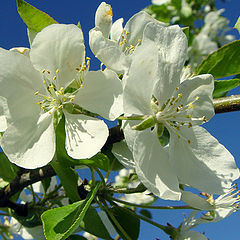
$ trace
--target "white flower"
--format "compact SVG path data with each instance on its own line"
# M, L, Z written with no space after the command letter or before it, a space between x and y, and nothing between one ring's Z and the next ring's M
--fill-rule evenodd
M171 0L152 0L152 4L159 5L167 4L171 2Z
M96 12L95 21L95 27L89 33L89 42L91 49L96 57L109 68L112 69L118 73L123 73L127 71L131 62L131 56L134 51L141 43L143 30L148 23L153 22L157 23L160 25L165 25L154 19L149 15L146 12L142 11L134 15L126 24L124 29L122 25L123 21L122 17L112 24L112 11L111 6L103 2L99 6Z
M218 198L214 199L212 195L205 194L208 196L205 199L197 195L190 192L183 191L182 196L182 200L190 206L197 209L202 210L209 210L210 212L202 217L203 221L205 218L206 222L212 221L210 222L216 222L222 220L222 219L227 217L233 213L234 212L238 210L238 204L240 200L239 192L238 190L237 192L235 187L234 187L230 189L226 193L219 196Z
M137 175L142 183L154 194L164 199L179 200L181 193L179 189L179 183L186 184L205 192L220 194L224 193L231 185L232 181L239 177L239 172L232 156L217 140L201 127L197 126L209 120L215 114L212 102L213 78L210 74L188 77L182 71L185 62L187 51L187 38L178 26L162 27L153 23L149 23L144 30L142 44L136 49L129 72L125 80L125 86L123 95L124 111L126 116L137 115L145 116L148 118L133 129L138 129L147 122L149 128L143 131L135 131L130 128L135 122L127 121L124 127L124 135L129 148L133 153ZM163 148L159 141L162 137L163 131L168 132L170 136L168 145Z
M198 232L190 230L200 224L195 218L194 218L197 213L197 211L193 211L189 217L189 218L184 221L177 230L177 236L176 236L172 239L177 240L207 240L207 238L202 234Z
M66 147L67 153L74 158L89 158L96 154L104 144L108 136L108 129L105 123L101 120L82 114L82 108L89 111L102 115L102 117L112 120L119 116L122 112L121 99L121 83L116 74L110 70L92 72L88 71L89 65L89 60L85 63L85 47L83 43L83 35L81 30L77 26L73 25L54 24L47 27L37 34L32 43L32 47L30 51L30 57L11 51L0 49L0 97L6 99L9 113L5 113L8 127L1 139L1 147L11 162L25 168L35 168L43 166L51 161L55 153L55 137L54 122L57 115L65 114ZM73 103L79 105L77 114L72 114L69 108L72 109ZM75 92L68 91L69 87L76 89Z

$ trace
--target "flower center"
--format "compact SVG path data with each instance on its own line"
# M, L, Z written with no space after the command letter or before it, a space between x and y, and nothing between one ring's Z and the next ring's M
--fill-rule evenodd
M41 93L38 91L35 92L35 96L37 97L37 101L35 103L41 106L41 109L45 112L49 112L47 113L51 114L55 111L63 109L64 104L71 103L74 99L74 95L68 93L64 94L64 89L65 88L61 87L57 90L56 83L58 76L59 70L57 69L52 79L50 77L51 72L47 70L43 69L45 70L42 70L43 78L43 84L45 89L46 89L45 93Z
M164 125L169 127L174 130L174 131L179 138L181 137L180 131L179 131L181 127L186 126L189 128L193 127L192 126L194 121L200 122L200 124L201 124L207 121L206 117L204 116L198 118L192 117L192 115L188 113L195 108L195 104L199 99L198 95L192 102L185 104L183 104L181 100L183 96L182 93L177 93L179 94L175 97L173 96L169 99L161 106L160 107L158 101L156 101L156 97L152 99L151 106L155 115L157 121L159 125L164 124ZM190 144L190 139L186 141ZM176 88L177 92L180 88Z
M127 55L130 54L132 54L139 45L141 44L142 40L140 39L138 39L137 44L136 42L135 46L131 44L129 44L127 39L129 38L130 32L126 31L128 30L123 30L122 33L119 44L122 48L124 53Z

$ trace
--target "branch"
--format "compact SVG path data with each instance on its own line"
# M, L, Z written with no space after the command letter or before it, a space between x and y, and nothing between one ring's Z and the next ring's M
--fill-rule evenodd
M240 95L232 95L232 96L220 98L214 99L213 101L215 112L216 113L223 113L236 111L240 111Z
M14 180L4 188L0 190L0 207L8 207L9 203L9 198L18 192L22 190L27 186L42 180L56 175L55 171L53 169L50 165L48 165L41 168L30 170L22 170Z

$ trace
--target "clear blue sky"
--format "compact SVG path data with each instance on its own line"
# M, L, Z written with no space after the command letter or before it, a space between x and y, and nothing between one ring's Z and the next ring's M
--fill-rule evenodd
M86 46L88 42L88 32L94 25L94 20L95 10L102 1L94 0L89 1L73 0L64 1L54 0L43 0L39 1L35 0L28 0L29 3L46 12L52 16L56 20L60 23L76 23L80 21L85 37ZM26 27L20 18L16 10L15 0L2 0L0 12L0 47L7 49L14 47L21 46L28 47L28 41L26 31ZM240 111L233 113L228 113L215 116L209 123L204 126L235 156L237 164L240 168L240 143L239 139L240 125ZM201 232L206 232L206 236L212 240L217 240L240 239L238 229L240 222L240 212L234 214L221 222L213 224L207 224L200 226L197 230ZM134 14L152 2L149 0L111 0L113 1L105 1L113 6L114 20L123 17L125 22ZM179 211L153 211L154 220L162 224L170 223L176 227L180 224L184 217L183 213L187 214L187 211L177 210ZM226 10L223 15L227 17L230 21L230 26L234 26L237 19L240 14L240 4L239 0L228 0L224 3L219 0L217 2L218 8L225 8ZM161 240L167 240L169 237L156 228L144 223L141 226L140 240L154 240L157 238ZM98 69L99 63L93 60L93 56L87 47L87 55L92 58L91 64L91 69ZM159 205L166 205L170 203L159 200ZM239 88L231 93L234 94L240 94ZM232 32L239 38L237 31L235 30Z

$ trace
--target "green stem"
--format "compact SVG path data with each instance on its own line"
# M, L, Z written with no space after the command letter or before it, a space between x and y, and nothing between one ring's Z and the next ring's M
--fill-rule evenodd
M240 111L240 95L232 95L232 96L220 98L214 99L213 101L215 112L216 113L223 113L227 112Z
M110 192L118 193L127 194L131 194L135 193L144 192L146 189L146 187L141 183L135 188L120 189L116 189L116 188L112 190L107 190Z
M192 207L185 205L187 206L158 206L142 205L136 204L128 202L118 199L117 199L113 197L111 197L111 200L117 202L127 205L135 207L143 208L154 209L164 209L168 210L183 209L193 209Z
M101 172L98 168L94 168L98 174L101 179L102 182L105 187L106 187L106 183L104 178Z
M110 212L107 204L104 200L100 201L103 203L105 211L106 211L111 219L118 229L124 236L127 240L131 240L131 239L126 232L118 222L118 221L111 212L111 210Z
M95 173L93 168L90 167L91 174L92 184L94 187L96 182L95 179L95 174L93 173Z
M149 116L131 116L127 117L121 116L116 119L121 120L144 120Z

